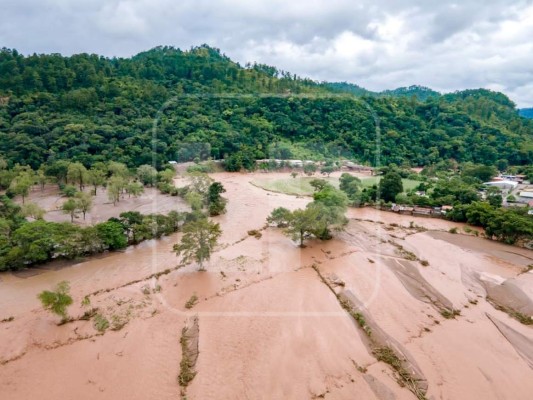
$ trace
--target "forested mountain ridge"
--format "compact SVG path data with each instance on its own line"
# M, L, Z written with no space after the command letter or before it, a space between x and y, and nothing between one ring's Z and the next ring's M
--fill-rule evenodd
M0 53L0 155L11 164L28 164L35 168L60 158L79 161L88 166L98 161L115 160L132 167L156 161L159 166L171 160L185 160L193 157L183 149L190 143L207 143L206 156L231 159L236 167L250 165L254 159L269 157L333 157L341 154L369 164L373 164L379 151L382 163L425 165L444 159L492 164L502 159L513 165L533 164L533 122L518 116L515 106L505 95L487 90L474 90L442 95L423 87L411 87L376 96L362 88L350 91L337 84L320 84L262 64L240 66L214 48L202 46L185 51L170 47L158 47L130 58L112 58L83 54L65 57L56 54L23 56L14 50L3 49ZM378 144L374 116L379 118L381 136ZM152 130L157 120L157 131Z
M519 115L526 118L533 119L533 108L526 108L518 110L519 111Z

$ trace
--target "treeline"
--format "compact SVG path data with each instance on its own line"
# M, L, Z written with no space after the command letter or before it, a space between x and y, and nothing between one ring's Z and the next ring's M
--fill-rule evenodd
M220 195L226 191L221 183L213 180L205 173L194 171L189 174L189 185L176 189L172 183L175 172L171 170L157 171L149 165L140 166L133 174L123 164L112 162L108 164L96 166L96 171L100 171L102 179L88 192L83 190L90 180L90 172L77 163L71 163L66 166L66 172L60 175L64 181L56 176L43 176L60 185L67 199L62 206L63 212L70 214L72 222L77 212L88 213L92 206L91 194L95 194L98 187L105 186L110 200L115 202L125 195L138 195L141 190L131 188L145 185L156 186L165 193L170 191L172 195L183 197L191 207L192 213L171 211L167 215L155 214L143 215L138 212L132 211L121 213L118 218L111 218L106 222L86 227L81 227L72 223L58 223L43 221L44 211L35 204L28 202L19 206L6 195L0 196L0 271L17 269L43 263L57 259L73 259L99 253L108 250L115 250L150 239L157 238L175 232L185 223L225 213L227 200ZM27 196L31 187L36 184L35 178L40 175L27 168L20 168L8 189L9 194ZM24 193L20 186L22 181L28 181L24 185ZM78 187L79 191L73 186L64 183L75 183ZM12 174L11 170L3 170L4 174Z
M476 201L469 204L457 205L453 209L447 216L451 220L459 222L466 222L471 225L484 227L486 237L504 242L508 244L515 244L522 241L531 242L533 239L533 218L527 214L527 208L503 208L491 204L487 202Z
M267 219L267 222L283 229L283 232L292 239L299 242L300 247L304 247L304 240L313 237L322 240L327 240L332 238L333 231L342 229L348 222L344 215L347 209L348 199L345 193L335 188L326 181L322 179L316 179L311 183L315 189L313 197L313 202L309 203L304 209L298 209L291 211L283 207L275 208Z
M362 206L379 202L383 204L417 205L423 207L440 207L446 205L454 207L445 214L447 219L458 222L465 222L471 225L484 228L487 238L496 240L511 244L533 241L533 218L528 213L529 207L514 207L502 208L503 198L501 190L497 188L484 186L483 182L488 181L496 172L496 168L487 166L468 164L462 165L458 171L449 171L449 163L441 163L424 171L418 177L420 184L412 190L404 191L401 178L406 178L409 172L392 165L384 169L384 174L378 185L368 188L362 188L361 182L358 178L346 173L341 174L339 187L346 195L350 206ZM315 179L310 184L314 186L324 185L325 181ZM533 177L533 169L528 167L522 171ZM510 201L511 195L506 198Z
M513 165L533 164L533 122L519 117L513 103L502 94L484 90L459 92L455 94L436 97L423 88L407 88L405 92L415 91L427 94L425 102L409 96L379 97L339 94L337 89L302 79L272 67L256 64L243 67L227 58L216 49L202 46L187 51L166 47L156 48L128 59L108 58L84 54L66 57L55 54L23 56L13 50L0 51L0 153L12 168L15 164L28 165L35 169L62 159L79 162L87 168L99 162L116 161L133 168L146 164L161 168L171 160L188 161L198 158L226 159L229 169L253 168L255 159L274 158L297 158L301 156L317 159L347 157L372 165L379 154L382 164L428 165L445 159L494 165L501 160ZM375 122L379 121L380 137Z
M131 244L136 244L144 240L156 238L176 232L185 221L196 217L191 214L172 211L167 215L155 214L143 215L138 212L132 211L120 214L119 218L112 218L105 222L99 223L93 226L83 227L70 223L47 222L43 220L27 221L21 213L21 208L5 196L0 198L0 270L14 270L59 259L74 259L111 250L121 249Z

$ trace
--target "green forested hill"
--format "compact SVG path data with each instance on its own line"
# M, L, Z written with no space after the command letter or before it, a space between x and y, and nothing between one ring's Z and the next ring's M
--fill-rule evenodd
M213 48L202 46L187 51L166 47L156 48L128 59L108 58L84 54L66 57L55 54L23 56L13 50L0 51L0 155L11 165L19 163L38 168L41 164L60 159L81 161L88 166L97 161L115 160L133 166L150 163L153 156L159 165L171 160L185 160L193 157L189 143L199 143L205 154L217 158L228 157L235 168L256 158L273 157L330 157L342 154L370 164L374 163L376 152L380 151L382 163L424 165L443 159L491 164L503 159L515 165L533 164L533 122L519 117L514 105L505 95L485 90L466 91L440 96L425 88L413 87L378 97L363 89L349 94L339 86L315 83L269 66L259 64L240 66ZM376 139L375 116L379 119L380 137ZM426 93L422 102L416 93Z

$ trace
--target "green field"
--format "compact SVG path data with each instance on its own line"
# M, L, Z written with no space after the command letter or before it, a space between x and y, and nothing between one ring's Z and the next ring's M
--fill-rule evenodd
M293 195L311 196L313 194L314 190L310 183L314 179L318 178L327 180L330 183L337 188L340 186L338 178L305 177L295 177L297 178L287 177L289 178L277 179L270 179L266 178L253 180L251 183L256 186L269 191ZM361 179L363 187L370 187L379 182L380 177L369 177ZM418 181L406 179L403 179L403 186L405 191L415 188L419 183Z

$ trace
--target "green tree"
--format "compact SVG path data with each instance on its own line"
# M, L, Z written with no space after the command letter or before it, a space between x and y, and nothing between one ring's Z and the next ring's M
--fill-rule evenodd
M109 172L114 177L122 178L122 180L125 180L129 178L130 174L130 173L127 166L123 163L118 162L114 161L110 161L107 167Z
M120 176L112 176L109 180L107 186L107 191L108 197L113 203L113 205L120 201L120 197L127 184L125 179Z
M43 218L45 214L45 210L40 207L35 203L31 202L24 204L21 208L21 213L26 217L30 217L36 220L38 220L43 219Z
M274 209L271 214L267 218L267 222L270 224L274 224L278 227L283 228L287 227L292 217L291 211L283 207L279 207Z
M203 208L203 204L204 200L202 195L199 193L195 191L188 191L185 195L185 199L188 204L190 205L192 210L195 211L199 211Z
M44 165L40 165L42 166L37 170L36 176L36 180L39 185L41 189L41 191L44 191L45 186L47 182L48 178L45 173L45 169Z
M216 216L225 213L226 200L221 196L221 193L227 192L223 186L220 182L214 182L209 186L207 195L208 211L210 216Z
M29 194L30 190L34 184L34 178L30 173L24 172L14 178L10 185L10 190L15 194L21 196L23 205L25 203L25 199Z
M42 304L44 309L49 311L61 317L62 322L68 319L67 309L73 302L72 298L70 295L70 286L67 281L63 281L58 283L53 291L46 290L40 293L38 297Z
M317 170L317 166L313 163L305 163L303 167L303 170L306 175L310 176L314 174Z
M204 270L203 263L210 260L211 255L222 233L219 223L214 223L205 218L198 220L185 224L183 228L183 235L180 243L174 246L174 250L178 256L182 257L183 262L187 263L194 261L198 263L200 271Z
M290 216L287 227L284 229L284 233L292 239L299 242L300 247L304 247L304 240L312 236L317 228L316 224L318 215L318 210L314 208L308 208L304 209L298 209L293 211Z
M71 218L71 222L74 222L74 218L76 215L77 210L78 212L78 204L76 200L72 198L69 198L68 200L63 203L62 208L64 214L68 214Z
M481 165L467 164L463 166L462 177L469 177L478 179L482 182L490 181L493 177L497 175L497 168L493 166Z
M348 196L349 200L353 203L358 199L358 194L360 189L361 183L360 179L352 175L347 173L342 173L339 182L339 186L340 190L344 192Z
M98 187L101 187L105 184L106 180L106 172L101 169L100 169L93 167L88 171L87 176L87 183L88 183L93 186L94 190L94 196L96 196Z
M337 189L330 185L327 185L324 189L314 194L314 201L307 206L315 216L315 220L314 235L320 239L325 240L332 238L331 229L340 230L348 222L344 215L347 209L348 199L345 193Z
M69 164L69 162L65 160L58 160L52 163L45 166L45 173L50 179L54 181L60 186L65 183L66 183Z
M379 191L381 199L387 202L390 202L395 200L397 194L403 192L403 188L402 179L400 175L395 171L388 171L379 182Z
M169 184L169 185L173 183L173 180L176 174L175 170L171 169L166 169L158 173L158 180L161 182Z
M325 180L323 179L315 179L317 178L313 179L308 183L314 188L315 191L319 191L325 188L325 187L330 184Z
M139 182L131 182L126 185L126 192L127 190L129 196L134 195L132 196L137 197L141 195L144 191L144 186Z
M111 250L115 250L124 248L127 246L128 242L123 226L118 222L112 221L108 221L103 223L100 223L95 226L99 237L105 245L105 246Z
M86 217L86 213L91 211L93 205L92 198L88 193L82 192L78 192L75 197L76 197L76 205L78 210L82 212L83 216L84 221Z
M157 181L158 174L156 169L154 167L145 164L137 168L137 176L140 181L142 184L147 185L153 186Z
M336 171L336 167L332 165L326 165L322 167L321 167L320 171L323 175L327 175L329 177L331 173L332 173Z
M87 180L88 175L87 170L84 165L79 162L73 162L68 165L67 174L67 179L71 182L75 183L79 186L79 190L82 191Z

